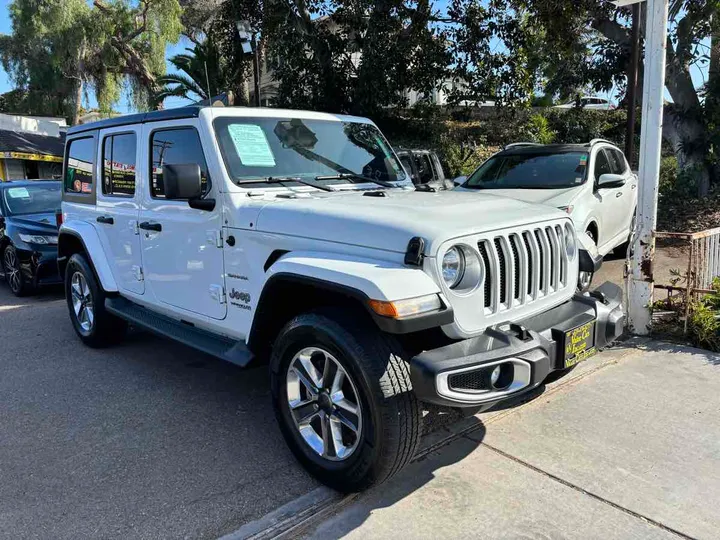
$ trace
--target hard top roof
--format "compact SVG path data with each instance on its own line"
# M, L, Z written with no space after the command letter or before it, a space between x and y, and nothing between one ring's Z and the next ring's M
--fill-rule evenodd
M133 124L163 121L190 118L196 118L200 115L200 111L206 108L212 108L221 115L226 112L228 116L261 117L291 117L296 116L300 118L314 119L334 118L338 120L350 122L367 122L365 118L347 115L307 111L266 108L236 107L213 107L205 105L192 105L184 107L126 115L90 123L73 126L68 130L67 135L71 136L85 132Z

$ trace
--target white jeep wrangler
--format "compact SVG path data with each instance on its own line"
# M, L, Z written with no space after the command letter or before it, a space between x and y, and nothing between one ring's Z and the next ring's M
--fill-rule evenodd
M68 131L64 169L63 222L59 235L58 254L70 315L77 334L89 346L105 346L121 339L129 322L244 367L254 358L269 361L273 402L279 426L296 457L321 481L343 491L360 490L399 471L414 455L421 432L421 401L476 411L540 385L550 372L569 368L620 335L624 322L620 288L607 283L591 294L576 291L579 270L596 271L600 258L580 248L569 216L555 209L490 195L416 190L390 147L375 125L367 119L310 112L244 108L190 107L122 117L75 127Z

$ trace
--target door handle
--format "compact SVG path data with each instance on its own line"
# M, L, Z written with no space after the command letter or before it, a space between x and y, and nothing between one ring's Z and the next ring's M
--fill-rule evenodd
M112 225L114 224L114 219L113 217L103 216L99 216L96 220L97 222L105 224Z
M145 230L158 232L162 231L162 226L160 223L146 222L142 222L137 226L141 229Z
M622 196L622 192L617 192L616 194L616 198L618 198Z

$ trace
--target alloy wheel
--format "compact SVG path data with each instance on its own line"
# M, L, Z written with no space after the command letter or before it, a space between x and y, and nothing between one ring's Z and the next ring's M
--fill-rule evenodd
M331 461L341 461L350 457L358 446L362 431L362 412L358 391L350 376L336 358L326 351L315 347L307 347L297 353L290 363L286 377L287 397L290 412L295 426L305 442L316 454Z
M5 273L6 279L12 291L16 293L22 288L22 279L20 267L15 250L9 247L5 250L3 260L5 268Z
M72 304L76 319L82 330L86 333L90 333L94 323L94 310L92 294L85 278L83 274L79 272L75 272L71 279L71 286Z

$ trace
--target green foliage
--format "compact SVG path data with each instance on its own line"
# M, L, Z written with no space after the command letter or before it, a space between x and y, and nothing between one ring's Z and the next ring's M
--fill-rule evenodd
M77 116L83 96L91 89L95 92L101 110L110 110L119 99L123 89L128 89L137 107L144 108L158 76L165 71L165 49L168 42L176 42L182 29L180 22L181 9L177 0L96 0L91 4L84 0L14 0L9 6L13 34L0 37L0 60L18 90L14 104L24 106L21 112L68 117Z
M706 299L702 301L694 302L691 306L688 324L689 337L696 346L714 351L720 351L720 312L708 304Z
M659 193L661 198L666 198L674 196L677 184L678 168L677 158L674 156L669 156L662 158L660 170L659 183Z
M520 139L543 144L550 144L554 142L556 134L550 127L550 123L547 117L540 114L533 114L528 121L525 134L518 137Z

